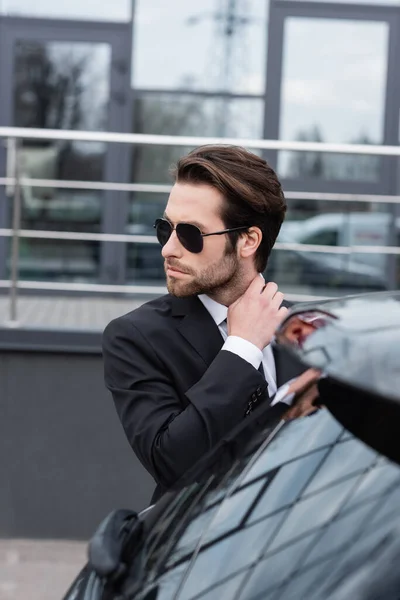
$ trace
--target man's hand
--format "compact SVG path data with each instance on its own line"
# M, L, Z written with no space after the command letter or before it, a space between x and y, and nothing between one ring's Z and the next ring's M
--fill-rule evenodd
M295 395L292 405L284 415L284 420L289 420L305 416L312 413L320 407L317 401L319 396L317 384L321 374L317 369L308 369L293 381L289 387L288 394L295 394Z
M278 291L278 286L271 281L265 285L264 281L258 274L243 295L229 307L227 320L228 328L228 334L240 337L252 343L261 350L271 342L276 329L285 317L289 309L280 306L284 297L282 293Z

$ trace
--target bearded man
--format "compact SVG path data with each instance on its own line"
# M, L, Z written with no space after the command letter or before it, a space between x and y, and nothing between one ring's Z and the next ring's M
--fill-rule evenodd
M142 463L158 484L153 500L176 483L183 474L258 407L277 398L277 390L301 371L271 345L275 330L287 313L283 296L274 282L265 282L262 275L285 216L286 204L280 182L272 168L261 158L239 146L201 146L179 160L174 173L175 180L163 216L154 223L158 240L161 245L169 294L146 303L135 310L114 320L106 328L102 339L106 385L112 394L118 414L130 444Z

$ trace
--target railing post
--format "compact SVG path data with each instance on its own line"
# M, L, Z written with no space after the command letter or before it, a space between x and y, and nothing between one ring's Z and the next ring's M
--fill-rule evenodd
M18 153L19 145L19 141L15 138L10 138L8 145L8 150L14 158L14 171L13 175L14 179L13 209L12 226L13 232L11 242L10 265L10 292L9 296L10 304L10 316L9 320L6 324L10 327L16 327L18 323L17 301L18 297L19 267L19 245L21 221L21 189L20 180L19 157Z

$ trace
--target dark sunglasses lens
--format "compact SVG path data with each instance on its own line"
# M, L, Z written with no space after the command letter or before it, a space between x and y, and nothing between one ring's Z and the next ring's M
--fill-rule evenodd
M177 236L180 242L189 252L196 253L200 253L203 248L203 238L200 230L196 226L189 224L179 223L176 228Z
M161 219L156 221L155 225L157 238L162 247L168 242L168 241L172 233L172 228L168 221Z

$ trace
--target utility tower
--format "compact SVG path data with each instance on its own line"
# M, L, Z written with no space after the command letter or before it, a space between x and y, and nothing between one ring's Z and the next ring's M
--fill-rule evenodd
M207 76L214 91L223 95L219 102L215 115L216 135L222 137L226 137L231 115L231 99L229 95L234 88L236 81L245 70L246 66L246 40L245 29L253 20L250 14L249 0L216 0L216 9L214 13L205 13L194 15L187 20L188 25L195 25L206 19L210 19L216 24L212 49L207 61Z

